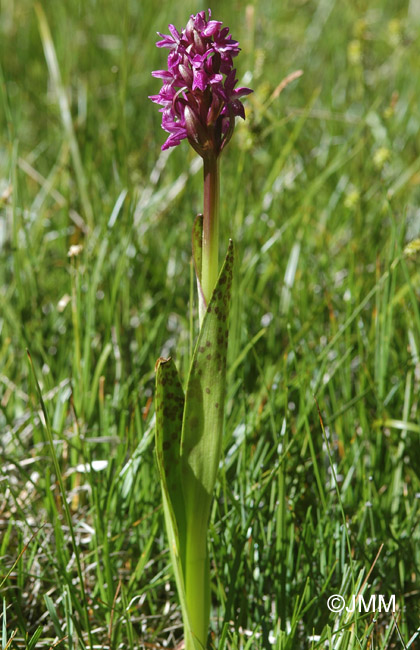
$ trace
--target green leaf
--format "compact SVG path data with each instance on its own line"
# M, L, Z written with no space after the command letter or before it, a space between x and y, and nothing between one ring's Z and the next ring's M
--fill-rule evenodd
M228 321L234 258L232 241L230 241L226 257L204 318L192 360L187 387L182 430L181 448L184 498L187 518L194 514L197 527L207 527L213 491L221 453L228 336Z
M28 642L27 646L27 650L34 650L39 639L43 631L43 627L39 626L35 631L31 638Z
M155 397L156 419L156 455L161 485L165 521L168 537L170 554L183 615L184 625L189 627L184 582L185 550L185 511L184 500L181 482L181 470L180 447L184 401L184 395L176 367L172 359L159 358L156 364L156 390Z
M175 364L172 359L159 358L156 364L156 453L162 488L170 502L178 530L178 534L182 536L185 525L185 512L184 501L181 483L181 469L180 448L184 402L184 395Z
M56 635L60 638L64 637L64 633L60 622L53 602L51 598L46 594L44 596L44 600L53 624Z
M228 335L228 322L233 266L233 245L230 241L226 258L204 317L191 364L186 393L181 439L182 483L185 507L186 526L184 579L187 608L193 635L191 639L186 638L186 648L205 648L210 618L210 575L207 545L207 530L213 491L221 453Z
M159 359L156 365L156 453L162 490L164 512L172 562L183 614L187 650L201 650L205 647L208 631L210 612L210 579L207 546L207 529L213 491L221 452L228 335L228 323L233 267L233 244L231 241L224 263L204 317L191 364L185 399L173 359ZM198 269L200 256L196 247L195 264ZM200 220L196 219L197 233L200 228Z

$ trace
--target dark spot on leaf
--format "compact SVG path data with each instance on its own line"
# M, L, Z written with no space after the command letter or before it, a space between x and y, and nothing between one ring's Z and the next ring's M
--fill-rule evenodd
M198 426L199 422L198 417L196 416L192 416L189 420L189 424L191 428L195 428Z

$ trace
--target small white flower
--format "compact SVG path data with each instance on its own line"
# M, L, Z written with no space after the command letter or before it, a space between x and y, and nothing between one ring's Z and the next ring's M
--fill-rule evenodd
M71 258L79 255L83 249L83 245L77 244L79 245L71 245L67 254L67 256Z
M57 308L58 312L62 313L70 301L71 299L70 295L68 294L64 294L57 304Z

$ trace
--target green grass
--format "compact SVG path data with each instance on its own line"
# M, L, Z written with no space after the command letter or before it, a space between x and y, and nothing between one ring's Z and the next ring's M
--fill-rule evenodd
M229 25L242 46L237 72L256 92L246 100L247 122L240 124L222 160L221 252L230 236L235 240L238 258L232 311L223 459L210 524L213 603L210 647L221 649L415 649L420 641L420 287L419 252L405 247L420 237L420 170L418 89L419 15L415 2L386 0L223 3L215 1L212 14ZM155 47L155 31L166 32L169 21L181 28L190 13L206 8L195 3L108 2L45 2L42 9L29 0L3 0L0 25L0 337L0 606L2 648L174 648L182 637L182 625L169 558L154 452L154 363L159 356L173 354L185 381L195 332L191 325L190 231L195 213L201 209L201 176L195 155L185 143L167 156L159 153L164 137L156 107L146 98L159 88L149 71L164 66L165 53ZM366 602L371 595L396 596L397 612L332 614L327 607L327 597L338 592L348 601L362 589ZM305 73L276 97L272 94L285 76L300 68ZM67 257L71 245L84 245L78 256Z

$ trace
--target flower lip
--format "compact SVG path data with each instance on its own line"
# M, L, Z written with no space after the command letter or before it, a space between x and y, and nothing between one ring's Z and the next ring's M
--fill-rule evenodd
M173 76L168 70L158 70L152 72L152 76L156 78L166 79L170 80L174 77Z
M222 22L218 21L208 21L207 25L204 30L203 29L202 35L206 37L210 37L214 35L220 28L222 24Z
M185 28L180 33L173 24L169 25L169 35L158 33L161 38L156 46L169 49L167 70L159 70L152 72L153 77L162 79L163 84L159 94L150 96L151 100L161 106L162 118L162 128L170 134L161 149L177 146L186 137L194 148L202 157L209 150L218 155L231 137L234 127L235 117L245 118L245 110L239 98L250 94L253 90L243 87L235 88L237 82L236 71L233 67L233 59L240 52L239 43L230 36L228 27L222 27L222 21L211 20L211 12L209 8L207 18L205 10L191 16Z

